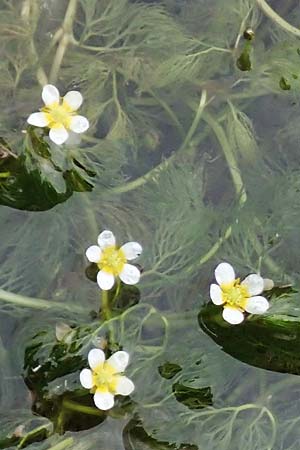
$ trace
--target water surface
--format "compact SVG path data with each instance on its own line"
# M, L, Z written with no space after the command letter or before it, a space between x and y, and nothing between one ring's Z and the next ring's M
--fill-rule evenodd
M0 1L0 138L0 305L1 311L0 448L147 450L153 449L232 450L295 450L299 448L300 386L298 358L299 295L300 156L299 69L299 8L292 2L269 1L270 8L260 0L187 0L135 1L131 0ZM122 294L109 322L97 317L102 296L84 254L103 229L112 229L120 244L134 239L145 248L138 263L143 272L140 284ZM271 307L264 317L248 317L244 323L233 328L223 322L221 306L203 320L209 300L209 286L214 278L214 267L223 260L231 263L241 278L253 272L273 280L278 288L269 293ZM127 373L137 386L130 398L118 398L115 408L105 414L95 409L90 394L82 392L78 378L90 348L104 344L108 350L125 349L132 357ZM85 97L81 111L92 124L79 143L66 147L48 146L48 138L26 124L27 117L42 106L41 91L45 83L55 84L63 94L76 88ZM74 350L57 341L56 327L63 322L78 332Z

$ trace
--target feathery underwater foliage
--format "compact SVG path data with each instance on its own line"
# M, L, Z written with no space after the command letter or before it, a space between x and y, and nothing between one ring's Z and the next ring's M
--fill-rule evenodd
M299 439L300 391L298 352L299 299L300 160L299 153L300 126L299 91L300 64L298 32L300 13L294 1L275 2L284 24L274 12L266 13L264 0L50 0L0 0L0 262L1 337L0 342L0 448L93 450L101 442L102 448L134 450L166 449L197 450L296 450ZM102 229L112 229L122 243L133 239L142 244L144 250L139 262L142 275L138 290L128 290L115 302L110 321L95 320L99 294L83 253ZM221 312L208 305L213 269L220 261L229 261L243 278L250 272L274 279L278 287L268 295L272 307L263 318L249 318L232 333L221 320ZM78 145L54 147L42 133L31 129L24 133L27 117L40 106L41 86L52 82L63 92L79 90L84 98L82 110L91 126ZM127 374L136 387L130 398L117 399L117 406L106 414L95 410L89 394L80 390L79 371L86 366L87 351L98 345L110 353L124 348L132 359ZM242 36L247 27L253 28L256 37L250 42ZM54 330L61 322L69 331L60 339ZM250 62L251 70L239 70L237 61Z

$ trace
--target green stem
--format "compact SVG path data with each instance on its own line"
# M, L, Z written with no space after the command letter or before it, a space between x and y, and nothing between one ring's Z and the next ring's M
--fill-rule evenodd
M236 162L232 151L222 126L218 124L218 122L214 120L210 114L206 112L203 114L203 118L211 128L214 132L219 142L228 165L230 172L235 188L236 192L239 197L240 206L243 206L247 199L246 191L245 191L242 179ZM226 240L228 240L232 233L232 227L230 224L225 231L224 235L216 241L214 245L210 248L208 252L202 256L196 266L201 266L214 256ZM195 265L188 267L187 272L195 270Z
M36 50L33 37L35 31L32 27L32 19L39 14L39 10L40 6L38 0L25 0L22 5L21 16L27 25L31 30L32 35L30 45L30 49L33 56L37 63L37 69L36 74L37 80L41 86L43 86L48 83L48 79L44 70L40 63L38 54Z
M177 152L179 154L183 152L190 142L198 126L204 110L206 105L207 93L208 92L204 89L201 94L201 95L197 110L196 109L196 114L192 123L184 140Z
M242 208L248 198L247 196L239 169L226 135L221 125L206 111L203 115L203 119L211 128L215 134L220 144L229 169L236 192L239 197L239 203ZM232 233L232 225L229 225L225 231L224 236L218 239L206 254L201 257L197 265L197 266L201 266L214 256L225 241L229 239ZM273 260L270 256L264 254L264 261L267 267L272 271L276 273L280 273L281 269ZM263 247L255 235L252 239L252 244L257 254L263 254ZM195 265L188 267L187 272L195 270Z
M8 178L10 176L10 172L0 172L0 178Z
M65 409L61 408L61 409L58 415L55 426L55 433L58 433L59 435L63 435L64 431L64 427L65 413Z
M222 127L208 112L203 115L203 119L210 126L218 140L223 151L232 179L236 192L239 197L239 202L241 206L246 202L247 198L246 192L244 186L237 163L229 143L226 135Z
M68 438L53 446L48 449L49 450L63 450L68 447L74 444L74 439L71 437Z
M29 432L22 438L17 447L19 449L23 448L27 441L35 436L38 436L40 433L45 432L47 437L48 435L49 437L50 431L45 425L43 425L36 428Z
M248 11L246 15L243 19L241 23L237 38L234 46L234 50L236 50L238 48L239 42L245 28L246 24L248 20L248 18L253 9L253 5Z
M114 193L119 194L131 191L141 186L142 186L152 179L154 179L163 171L168 167L175 157L174 153L171 157L165 160L157 166L150 170L149 172L133 181L125 183L125 184L112 188L110 192Z
M111 312L110 308L108 292L110 292L106 290L102 290L101 302L101 306L100 310L103 316L104 320L110 320L111 316Z
M60 68L66 51L69 44L72 43L74 38L73 33L73 23L75 18L77 6L77 0L70 0L67 8L62 26L63 32L55 54L50 73L49 79L51 83L55 83L57 81L58 73Z
M184 133L184 129L182 125L178 119L176 115L170 107L163 99L156 95L154 91L151 89L147 90L156 101L166 112L174 124L177 128L179 133L183 140L185 134Z
M255 234L254 235L250 237L253 247L258 255L262 255L263 261L267 268L272 272L276 274L281 274L282 270L280 266L278 266L271 256L267 255L264 250L263 246L260 242ZM286 278L287 280L291 280L291 279L288 275ZM254 222L255 220L257 218L254 218Z
M83 405L80 404L70 400L64 399L63 402L62 406L67 409L85 414L87 414L97 416L103 416L103 412L102 412L96 408Z
M222 127L215 121L209 113L204 113L203 118L213 130L219 142L222 149L229 168L236 192L239 197L239 203L241 207L244 205L247 199L247 195L243 183L238 166L224 131ZM281 269L270 256L264 254L264 262L268 268L270 270L275 273L280 273ZM215 254L221 244L231 236L232 228L230 225L225 232L225 236L218 241L209 252L210 253ZM263 253L263 247L257 238L257 236L253 236L251 240L254 248L258 255ZM207 254L206 256L205 260L207 260Z
M193 121L187 134L179 149L171 157L164 161L144 175L140 177L133 181L129 182L125 184L111 189L111 192L119 194L133 190L143 185L149 181L149 180L153 179L169 166L170 162L177 156L183 152L190 142L197 128L206 104L207 93L206 90L203 90L201 96L197 111Z
M113 298L111 302L112 306L113 306L119 295L121 287L121 282L119 278L117 278L116 283L117 285L115 293Z
M120 108L120 105L118 97L117 79L116 72L116 71L113 71L112 74L112 95L118 110L119 112Z
M105 290L102 290L101 306L100 308L99 315L105 320L103 321L107 321L108 333L108 340L111 346L115 344L115 337L114 328L112 322L113 316L112 318L111 303L109 297L109 291Z
M268 17L280 27L286 31L291 33L299 37L300 37L300 29L297 28L292 25L286 21L278 14L271 8L265 0L255 0L258 5Z
M226 230L223 236L217 240L213 246L212 246L208 252L201 257L198 263L199 266L201 266L214 256L226 240L231 236L232 232L232 226L230 225ZM189 272L195 268L193 267L189 267L187 271Z
M70 310L75 311L83 313L86 310L76 305L69 305L66 303L61 303L49 300L42 299L29 297L17 294L0 289L0 299L6 302L15 304L19 306L26 307L43 310L52 308L56 308Z

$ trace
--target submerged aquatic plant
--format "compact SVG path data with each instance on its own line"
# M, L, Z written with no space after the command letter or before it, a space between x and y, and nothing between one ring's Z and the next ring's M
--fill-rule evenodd
M253 314L263 314L269 307L269 301L264 297L259 295L264 291L264 281L262 277L256 274L250 274L241 282L239 278L236 278L233 267L227 263L220 263L215 270L215 277L218 284L211 284L210 289L210 296L214 304L219 305L223 305L223 319L232 324L238 324L244 321L244 311Z
M117 276L126 284L133 285L139 282L140 276L140 270L135 266L126 262L137 258L142 252L142 248L140 244L136 242L129 242L118 248L116 245L116 239L112 232L108 230L104 230L98 237L98 246L96 245L90 246L86 251L86 255L88 260L93 263L96 263L99 269L97 276L97 283L102 290L109 290L113 287Z
M69 91L63 98L61 103L59 91L54 85L48 84L44 86L42 93L42 98L45 104L45 105L40 112L32 113L27 120L29 124L39 127L47 127L50 129L49 134L50 139L56 144L60 145L64 143L70 138L71 143L74 139L72 133L80 134L86 131L89 127L89 120L83 116L75 114L83 102L83 99L81 93L77 91Z
M66 394L59 419L61 430L69 430L63 421L70 417L73 429L79 421L74 417L80 406L87 422L96 414L106 421L99 428L63 438L51 431L39 436L36 424L24 429L19 449L37 439L36 448L83 448L93 450L99 443L106 448L204 448L208 450L269 450L275 447L292 450L299 439L297 381L273 383L272 375L241 365L223 351L196 327L195 317L199 308L199 285L207 281L212 260L221 258L253 273L267 270L270 275L297 277L299 213L298 197L299 175L298 128L290 125L299 121L297 108L289 108L290 114L266 114L266 106L272 98L272 111L279 110L290 94L297 94L298 82L294 77L299 69L298 39L291 39L268 26L256 6L266 2L249 0L211 1L205 8L203 0L66 0L62 2L23 1L1 1L0 27L2 59L0 65L0 129L8 148L18 155L24 154L24 146L15 145L29 111L35 111L39 92L35 78L41 86L58 82L64 90L78 89L83 93L93 134L83 138L83 149L54 145L48 140L48 129L28 127L25 150L27 169L40 171L43 185L51 184L57 193L64 193L70 177L74 187L80 179L94 188L94 192L75 195L49 212L40 214L1 209L1 280L2 317L5 322L13 304L14 319L26 327L25 339L33 329L23 307L49 308L59 320L53 308L67 307L65 322L89 322L79 356L80 366L66 377L55 369L66 368L61 359L51 359L49 348L57 339L50 336L49 345L37 347L46 365L33 374L45 373L45 393L42 398L52 422L51 394ZM102 291L101 317L109 320L91 323L86 316L87 307L94 308L95 290L83 279L82 256L89 235L97 235L98 223L130 235L132 224L147 246L142 302L121 315L117 308L118 290ZM98 347L94 335L106 337L110 353L116 344L134 351L135 401L125 413L128 429L124 430L124 420L111 420L92 406L92 396L78 391L79 373L85 366L86 339L90 339L88 348ZM17 325L13 344L4 339L0 349L4 355L1 366L1 406L11 409L13 418L0 417L0 446L13 447L14 442L2 442L26 421L14 409L20 404L29 417L28 394L14 402L23 355L20 344L24 342ZM235 61L243 50L242 32L249 26L254 29L256 37L251 50L251 72L239 72ZM220 315L215 316L228 332L238 336L256 323L267 323L270 315L247 321L244 327L229 328ZM2 191L10 193L14 172L2 161L0 165ZM168 361L179 370L171 379L164 378L157 369ZM297 11L290 1L278 6L286 11L285 17L293 23L297 18ZM272 301L278 309L283 304L290 317L299 316L296 295L293 309L288 302ZM267 368L279 367L268 356L274 341L266 340L264 362ZM140 441L141 434L132 423L133 417L154 441ZM291 91L281 91L279 81L283 75L291 86ZM69 314L84 300L82 316ZM33 322L43 329L50 319L47 311L43 327L34 315ZM16 365L5 364L11 354L17 354ZM154 301L165 316L151 312ZM295 346L295 340L281 339L281 344ZM279 123L282 134L274 139L274 129ZM285 361L290 364L294 354L292 349ZM122 286L122 295L135 288ZM29 368L36 369L38 364L32 359ZM280 262L278 271L270 257ZM68 399L70 386L75 398ZM215 314L219 307L209 304ZM70 352L74 351L75 338L70 346ZM279 398L286 395L284 406ZM280 149L274 152L274 141Z
M90 390L94 395L94 402L97 407L102 410L106 410L111 409L114 405L114 396L119 395L128 396L134 391L134 385L132 381L122 374L128 365L129 359L129 354L124 351L119 351L115 353L106 361L104 351L95 348L91 350L88 355L88 360L90 369L83 369L80 373L80 381L83 387Z

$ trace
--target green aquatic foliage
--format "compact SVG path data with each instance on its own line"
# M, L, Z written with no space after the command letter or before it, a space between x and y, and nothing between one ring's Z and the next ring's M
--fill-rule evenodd
M179 163L171 162L162 174L157 173L144 189L143 193L139 193L139 199L135 195L136 202L154 205L152 227L153 233L150 246L148 246L147 270L144 274L145 278L149 276L156 283L158 278L160 286L177 283L179 275L183 278L189 277L192 271L196 270L196 263L200 255L205 254L212 244L214 238L211 226L215 215L209 205L205 205L204 198L204 182L202 169L194 170L192 163L186 162L184 167Z
M262 448L267 437L272 439L272 422L268 410L254 405L221 409L210 406L212 402L212 389L213 399L229 388L236 367L229 362L225 373L220 374L217 370L220 363L219 350L210 348L208 339L197 332L196 323L192 320L188 329L179 322L171 328L169 320L153 308L145 305L140 305L132 308L121 316L99 326L96 322L87 326L83 324L72 329L57 341L58 334L55 330L55 316L45 322L46 316L39 316L39 323L35 320L24 325L22 333L15 337L16 346L22 335L22 348L25 348L25 381L34 393L33 410L49 416L54 428L50 429L47 421L41 422L28 433L23 429L24 447L27 442L53 437L54 429L61 432L66 428L77 429L86 429L99 423L109 422L110 414L118 414L119 419L125 413L132 417L139 417L145 431L141 430L143 436L147 435L154 446L155 441L173 443L178 446L183 445L215 445L207 433L207 427L218 427L219 432L224 432L228 443L234 443L238 436L237 431L232 430L232 436L226 433L226 426L231 420L238 429L243 421L243 440L252 432L253 414L261 411L262 419L254 428L253 432L259 434ZM107 333L114 336L114 341L131 353L131 363L129 367L129 376L135 381L136 389L131 396L131 403L119 401L114 413L98 413L88 401L88 397L82 397L79 381L79 372L82 367L88 351L96 342L100 345ZM171 378L162 378L158 366L167 360L172 361L183 368ZM179 330L184 333L186 343L194 351L179 354L177 344L174 337ZM14 422L16 427L23 424L22 415ZM90 449L97 437L90 433ZM33 326L41 331L32 338ZM19 349L15 358L22 357L23 352ZM40 327L44 321L47 328ZM220 441L215 434L216 443ZM249 419L249 429L246 424ZM158 427L159 421L163 426Z
M158 368L160 375L164 378L169 379L173 378L176 374L182 370L182 369L179 365L167 362Z
M249 71L252 69L251 56L252 50L252 46L250 42L246 42L244 45L244 47L241 54L240 55L237 59L236 64L239 70L240 69L242 71Z
M259 151L256 137L255 132L253 125L251 121L247 115L241 111L236 110L236 109L231 103L230 105L232 115L228 114L227 117L228 122L227 125L227 132L229 140L230 145L232 149L235 153L237 158L243 165L250 164L256 161L259 155Z
M299 434L299 383L296 366L298 294L276 296L268 316L247 320L242 327L230 328L210 314L203 330L196 323L200 305L206 305L214 266L224 259L236 266L239 273L258 272L279 282L299 284L299 179L299 73L298 34L285 24L298 24L299 12L293 2L275 6L285 19L284 24L262 10L262 1L237 0L204 2L200 0L129 1L95 0L38 2L34 0L0 1L0 130L1 140L0 181L0 239L1 358L0 408L11 413L0 416L0 448L14 448L95 450L101 441L102 448L208 450L296 450ZM114 230L121 240L137 239L145 250L140 262L143 272L139 291L121 292L106 323L98 316L100 296L83 253L105 227ZM117 406L105 415L94 409L90 394L81 391L78 375L91 348L108 342L112 350L122 347L131 354L130 375L137 387L129 400L118 400ZM53 146L39 129L26 128L26 117L40 105L40 85L54 83L63 91L79 89L85 98L83 113L92 125L80 143L69 148ZM250 26L256 35L251 45L251 70L242 72L235 65L245 46L244 31ZM68 342L57 338L56 324L62 322L71 328ZM17 184L26 174L22 209ZM26 357L26 385L21 377ZM279 87L283 77L290 90ZM215 336L209 329L218 330L222 339Z
M131 450L171 450L177 448L179 448L175 445L169 444L166 442L160 442L154 439L144 431L142 427L137 420L131 420L128 424L124 429L123 433L124 439L124 445L126 449ZM196 450L198 447L188 444L184 444L179 447L180 450Z
M79 155L76 160L76 150L67 149L61 150L58 146L54 146L48 142L42 132L30 126L27 130L23 145L23 150L15 152L3 141L2 148L3 156L0 162L1 173L0 192L1 203L18 209L23 209L36 211L48 209L64 201L71 196L74 191L87 191L92 189L94 173L92 169L88 170L83 164L87 165L87 159ZM22 142L18 144L22 147Z
M33 401L32 410L39 415L48 417L52 422L54 432L64 433L68 429L76 431L90 428L106 419L106 414L97 410L93 405L92 396L81 387L79 380L79 371L86 366L87 349L94 345L101 345L108 353L119 347L118 341L127 348L139 334L144 327L150 327L151 323L161 328L162 335L156 345L158 349L159 341L164 339L165 323L155 310L144 307L135 309L136 314L127 313L110 324L106 323L100 326L96 321L86 325L70 327L65 324L63 335L59 330L63 329L61 324L54 324L55 316L51 317L51 323L45 322L45 327L41 329L41 321L45 321L45 316L41 315L39 324L35 321L26 325L22 330L23 340L22 347L24 351L24 380L31 392ZM119 414L130 410L130 401L122 398L118 402ZM39 331L32 337L33 328ZM139 314L142 321L135 321ZM150 338L148 345L155 345ZM131 336L128 341L126 332ZM20 357L23 352L19 351Z
M236 367L232 360L228 360L222 371L219 371L220 355L217 347L213 350L204 334L200 334L196 332L194 320L189 321L189 330L186 326L187 321L180 322L180 318L168 332L168 344L158 361L166 359L174 364L180 365L183 369L170 379L164 380L162 384L157 374L153 373L152 384L156 392L155 401L147 405L147 396L143 395L143 405L138 406L139 414L147 432L160 441L174 442L178 446L187 442L201 447L216 448L221 445L225 448L238 448L238 442L250 436L252 432L260 437L260 444L262 448L268 448L268 442L274 438L274 425L268 415L268 411L253 405L243 405L245 409L236 406L226 409L221 406L224 400L224 395L229 394L235 375ZM189 352L179 353L175 336L181 333ZM261 413L262 419L253 429L251 423L256 413ZM235 432L240 425L243 429L242 436ZM161 395L162 390L167 391L167 397ZM219 406L207 406L212 402ZM229 429L229 423L232 423L231 433ZM136 396L142 395L137 391ZM180 326L185 322L184 328Z
M62 434L67 430L79 431L81 429L87 429L103 421L104 417L95 410L90 394L84 396L78 381L78 371L86 367L86 361L79 353L82 346L81 341L87 338L93 330L93 326L83 326L68 330L63 337L58 339L58 329L61 325L57 323L56 327L48 327L32 337L25 349L24 358L24 380L29 389L34 400L32 404L32 411L38 415L48 417L53 423L54 431ZM80 405L84 406L81 412ZM79 410L75 410L77 405ZM72 405L74 410L72 415Z
M297 349L299 338L299 314L297 306L299 296L299 292L289 293L292 289L288 289L286 294L284 289L278 289L279 293L278 297L271 293L271 305L274 305L274 313L272 307L265 317L248 317L244 324L238 327L229 327L221 317L220 308L213 305L209 305L203 308L199 314L199 323L201 328L206 331L210 337L222 347L225 352L244 362L262 368L276 372L288 373L299 375L300 371Z
M204 408L213 404L213 400L211 390L210 388L202 388L198 389L185 386L179 383L175 383L173 386L173 390L176 400L180 402L186 406L190 409L195 410Z

